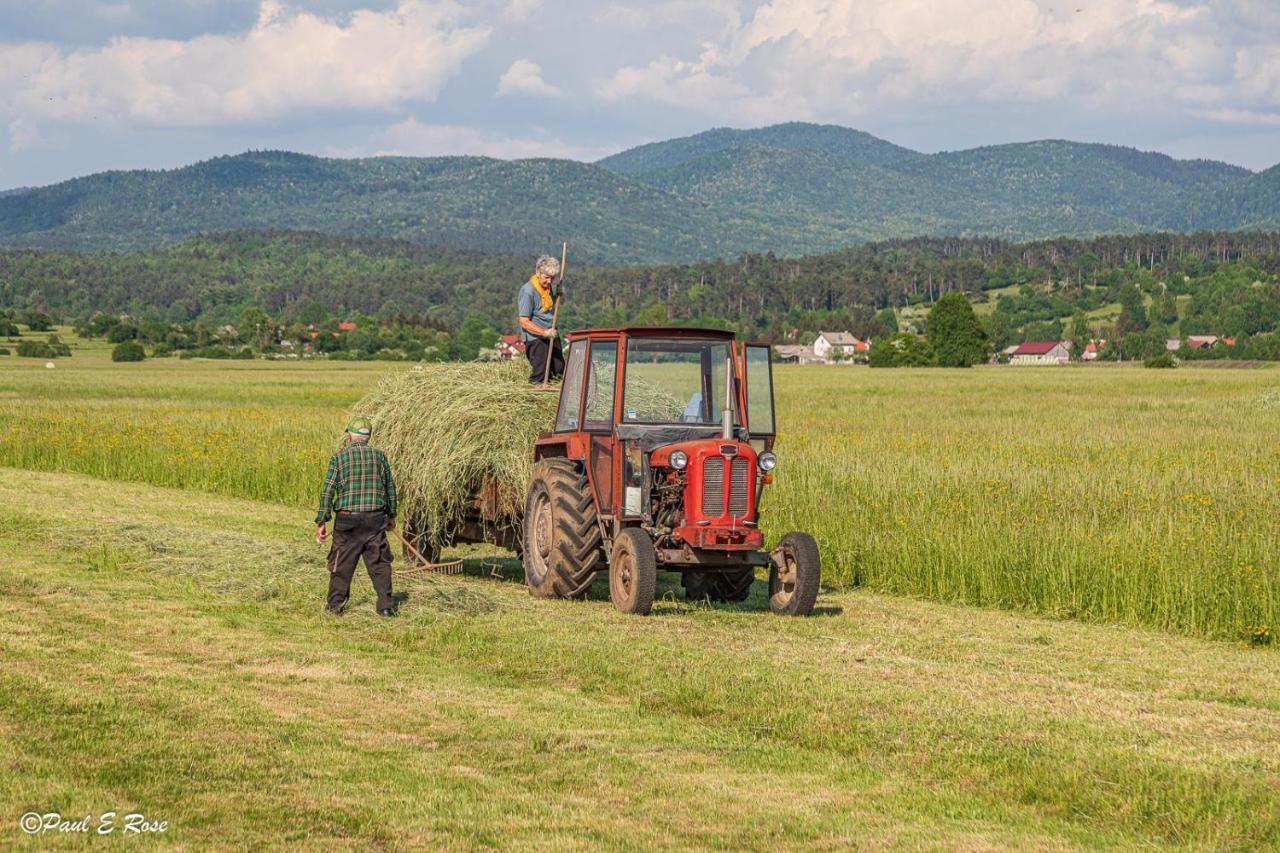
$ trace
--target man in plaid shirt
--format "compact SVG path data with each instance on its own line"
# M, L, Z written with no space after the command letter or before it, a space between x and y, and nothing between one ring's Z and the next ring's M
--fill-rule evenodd
M330 579L326 609L333 614L341 614L345 608L356 565L362 556L377 595L377 613L389 617L395 615L391 579L392 554L385 531L394 530L397 501L395 486L389 464L383 452L370 447L371 424L367 418L356 417L347 425L348 443L332 455L321 494L319 507L316 517L316 542L323 543L326 537L326 526L331 510L335 513L332 545L328 557Z

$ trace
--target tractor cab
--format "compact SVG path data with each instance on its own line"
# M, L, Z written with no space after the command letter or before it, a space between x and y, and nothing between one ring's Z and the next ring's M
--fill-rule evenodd
M571 333L554 429L535 443L535 470L526 505L523 548L527 580L534 595L583 595L597 572L609 570L611 596L620 610L648 613L656 570L681 571L688 597L732 601L746 599L758 567L771 569L771 606L780 613L809 612L817 589L817 551L807 534L788 534L781 546L793 556L765 553L758 518L761 499L773 476L775 425L770 346L738 343L731 331L667 328L593 329ZM796 548L802 552L804 578L796 576Z

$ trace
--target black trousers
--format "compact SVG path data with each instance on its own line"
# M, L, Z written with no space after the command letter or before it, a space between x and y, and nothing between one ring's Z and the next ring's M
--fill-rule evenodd
M550 342L545 338L535 338L526 342L526 355L531 367L529 383L542 383L546 375L547 365L547 353ZM564 367L564 359L560 341L557 336L552 351L549 380L558 380L563 377Z
M328 556L328 567L330 574L327 608L332 611L340 611L346 604L356 566L362 556L377 596L377 609L392 608L392 553L385 534L388 518L385 512L365 513L338 513L334 519L331 549Z

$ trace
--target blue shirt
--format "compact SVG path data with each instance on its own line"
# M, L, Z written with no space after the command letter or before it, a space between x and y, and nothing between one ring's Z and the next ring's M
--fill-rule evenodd
M526 280L519 292L518 299L518 317L530 319L535 325L545 329L551 328L553 320L553 311L543 311L541 307L542 303L541 296L534 287L531 281ZM520 338L525 341L535 340L537 336L531 334L521 326L519 330Z

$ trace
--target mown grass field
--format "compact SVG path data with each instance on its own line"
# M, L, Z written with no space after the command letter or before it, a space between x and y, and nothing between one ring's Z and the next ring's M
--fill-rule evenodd
M10 849L97 845L109 839L21 834L18 816L30 810L74 817L135 811L169 824L163 837L113 836L118 845L160 843L219 849L611 848L1274 849L1280 842L1280 671L1274 652L1155 632L943 605L861 591L826 593L814 618L783 619L769 615L759 592L741 608L685 604L665 585L652 618L624 618L600 598L583 602L534 601L522 590L513 562L502 563L503 580L472 559L466 576L397 580L402 615L378 620L367 581L358 579L347 618L323 617L323 550L309 541L309 519L293 507L134 483L0 468L0 801L0 844Z
M828 582L952 602L1021 609L1061 617L1149 626L1183 634L1233 640L1274 633L1280 622L1280 464L1280 371L1150 370L1123 367L1003 368L963 371L778 368L780 462L775 489L766 496L765 531L773 537L794 528L814 532L822 548ZM312 503L325 461L348 410L386 372L404 365L160 361L118 366L90 351L45 370L42 363L10 357L0 361L0 465L138 481L263 500L303 508Z
M1114 848L1268 849L1280 846L1280 664L1276 650L1237 644L1251 627L1275 623L1280 371L1008 369L964 372L779 369L781 469L766 511L768 534L807 528L820 537L829 584L812 619L771 617L759 589L742 607L691 605L665 580L653 618L623 618L598 594L584 603L534 601L524 592L514 560L469 551L465 577L397 578L401 616L379 621L367 580L358 575L348 617L323 617L324 549L310 541L313 493L348 408L391 366L162 361L113 366L103 351L85 347L50 371L40 362L0 356L0 768L0 844L84 845L84 837L24 836L16 824L25 811L89 814L136 811L170 823L165 836L115 840L209 847L387 848L458 847L1081 849Z

